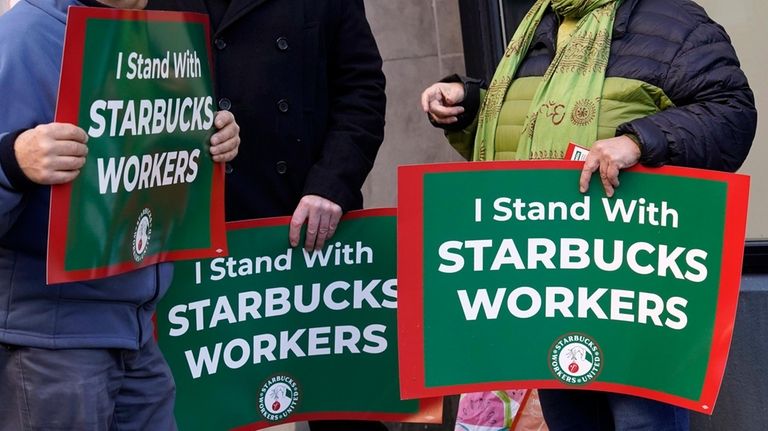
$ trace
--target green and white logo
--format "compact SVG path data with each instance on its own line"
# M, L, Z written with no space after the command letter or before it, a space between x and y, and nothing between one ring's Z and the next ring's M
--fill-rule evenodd
M599 375L602 368L602 353L597 343L590 337L582 334L573 333L561 336L553 344L549 351L550 368L554 376L565 383L575 385L583 385L593 380Z
M279 375L269 378L262 386L259 395L259 410L263 417L269 421L279 421L288 417L295 409L299 400L299 388L296 382L290 377L283 375Z
M144 208L139 215L133 235L132 248L133 259L137 262L141 262L146 255L152 231L152 216L151 212L148 208Z

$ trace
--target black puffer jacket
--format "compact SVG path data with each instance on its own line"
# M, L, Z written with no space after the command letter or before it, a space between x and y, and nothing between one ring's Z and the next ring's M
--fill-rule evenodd
M641 80L662 89L676 106L656 114L620 125L616 134L633 133L640 138L642 146L641 163L652 167L667 164L727 171L736 171L746 158L756 131L757 117L753 96L729 38L723 28L711 20L700 6L688 0L624 0L618 10L614 25L612 46L606 76ZM555 56L558 19L551 10L543 19L531 44L528 55L518 70L517 77L542 76Z

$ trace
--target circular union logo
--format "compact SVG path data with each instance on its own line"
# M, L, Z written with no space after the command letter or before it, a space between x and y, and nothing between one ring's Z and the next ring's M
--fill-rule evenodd
M290 377L283 375L277 375L268 379L261 387L258 398L259 410L263 417L269 421L279 421L288 417L295 409L299 400L299 388L296 382Z
M555 377L565 383L573 385L583 385L595 379L600 373L602 369L603 355L597 343L590 337L576 332L559 337L553 344L549 352L549 367Z
M133 236L132 247L132 251L133 257L136 262L141 262L146 255L152 231L152 217L151 212L148 208L144 208L140 214L137 221Z

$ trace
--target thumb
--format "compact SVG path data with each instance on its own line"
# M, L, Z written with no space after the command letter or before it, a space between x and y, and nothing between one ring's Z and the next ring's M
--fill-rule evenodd
M441 95L445 106L451 106L455 105L458 101L458 94L450 88L446 89L441 89Z

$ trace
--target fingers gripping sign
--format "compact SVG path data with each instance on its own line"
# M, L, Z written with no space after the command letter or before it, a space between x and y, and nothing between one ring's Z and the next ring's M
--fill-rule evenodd
M613 138L596 141L588 153L580 178L579 185L581 193L586 193L589 189L590 179L595 172L599 172L601 182L607 197L612 197L619 186L619 171L634 166L639 160L641 153L639 146L626 135Z
M289 236L289 240L292 247L298 246L300 239L301 228L306 222L307 226L305 242L304 246L307 251L323 249L326 241L330 239L335 232L342 214L342 210L340 206L329 200L316 195L306 195L301 200L293 214L290 225Z
M229 162L237 155L240 142L239 132L240 128L236 122L233 113L226 111L218 111L214 121L217 131L210 139L210 152L212 157L215 162Z
M15 155L22 172L33 182L45 185L61 184L69 182L75 179L84 165L88 151L86 144L88 140L88 136L84 130L71 124L61 123L48 123L28 130L19 135L14 144Z

